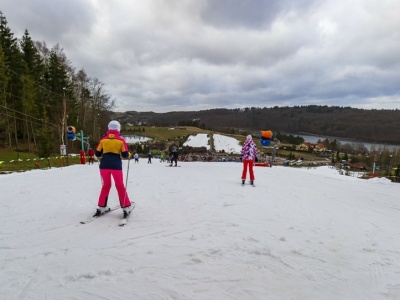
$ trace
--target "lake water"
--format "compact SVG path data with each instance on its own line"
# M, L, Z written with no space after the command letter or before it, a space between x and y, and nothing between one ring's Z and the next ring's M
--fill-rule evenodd
M305 142L316 143L320 140L330 139L331 140L335 139L342 144L362 144L367 148L365 149L370 150L372 146L375 146L375 149L379 149L379 147L383 148L385 146L389 148L390 149L399 149L400 145L386 144L376 143L364 142L359 140L345 139L320 136L309 135L299 134L291 134L295 136L300 136L304 138Z
M153 139L150 138L141 136L123 136L127 144L131 144L142 143Z

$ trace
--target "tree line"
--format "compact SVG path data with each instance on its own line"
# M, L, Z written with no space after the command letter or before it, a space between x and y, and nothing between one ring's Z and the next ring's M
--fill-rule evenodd
M97 78L90 77L84 69L76 70L59 45L49 48L44 41L33 41L27 29L21 38L16 38L8 25L7 19L0 10L0 146L21 148L21 144L28 148L27 152L37 148L40 156L44 157L57 150L60 144L67 144L66 129L68 125L74 126L77 130L85 129L84 135L89 137L93 140L98 140L106 128L109 117L109 113L115 106L115 101L105 89L104 84Z
M360 109L348 107L309 105L305 106L259 108L253 107L237 109L213 109L200 111L159 113L149 112L126 112L123 116L119 115L120 119L126 119L133 123L137 121L145 121L148 125L169 126L174 126L182 124L182 120L194 120L206 129L229 133L256 132L262 130L292 134L309 134L351 139L357 139L377 143L400 144L400 109L391 110L385 109Z

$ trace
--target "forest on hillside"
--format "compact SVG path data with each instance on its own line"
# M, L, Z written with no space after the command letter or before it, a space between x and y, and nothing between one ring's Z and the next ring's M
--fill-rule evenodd
M379 143L400 144L400 110L370 110L347 107L327 106L310 105L306 106L262 108L226 109L216 109L186 112L174 112L162 113L130 111L113 115L125 123L154 125L159 126L196 126L201 128L230 133L239 133L243 131L251 132L269 129L275 132L283 132L295 134L305 133L309 134L354 139Z
M39 156L45 157L52 153L62 144L66 142L66 128L71 125L84 130L84 135L98 140L107 126L110 111L115 107L114 101L105 89L103 83L97 78L90 77L84 69L76 70L59 45L49 48L45 42L33 41L27 29L21 38L16 38L8 24L6 17L0 11L0 146L19 149L23 147L29 152L38 150Z

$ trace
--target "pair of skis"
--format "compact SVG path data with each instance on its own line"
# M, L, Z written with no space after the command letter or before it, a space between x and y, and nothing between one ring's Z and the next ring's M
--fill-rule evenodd
M103 213L99 215L94 215L80 222L82 224L87 224L93 222L94 220L99 218L107 214L120 208L119 204L118 206L111 207L110 210ZM122 218L119 224L119 226L123 227L123 226L127 225L131 213L135 206L135 205L132 201L132 207L128 214Z
M255 184L250 182L249 184L253 187L255 187ZM242 182L241 185L244 186L245 186L245 183Z

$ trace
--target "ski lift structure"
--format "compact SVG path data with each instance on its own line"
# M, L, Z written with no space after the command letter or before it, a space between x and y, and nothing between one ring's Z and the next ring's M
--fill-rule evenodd
M67 129L67 139L71 141L73 141L77 140L81 142L81 150L85 150L85 145L87 150L90 148L89 137L85 137L83 133L83 130L80 131L80 133L76 133L76 128L73 126L68 126Z
M271 168L275 158L276 150L279 149L279 141L277 138L273 138L273 132L270 130L262 130L260 134L260 144L262 148L267 149L272 149L271 158L268 163ZM272 145L271 143L272 140ZM267 158L267 153L266 156Z

